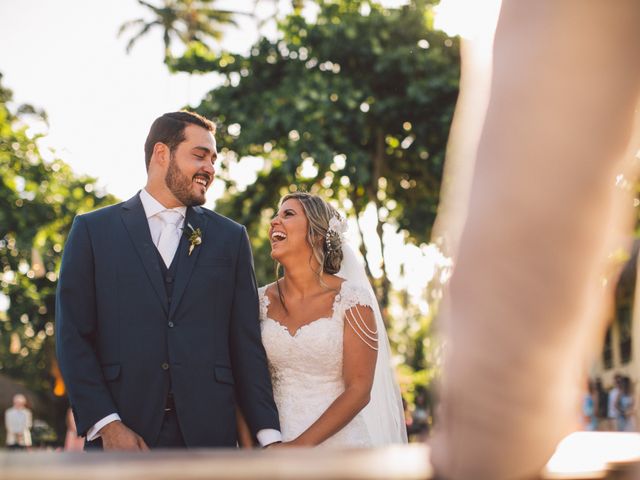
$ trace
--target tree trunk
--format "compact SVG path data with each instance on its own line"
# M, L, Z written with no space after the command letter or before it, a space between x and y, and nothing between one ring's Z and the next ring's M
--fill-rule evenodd
M361 240L359 250L364 259L365 265L365 272L367 276L373 285L373 279L369 264L367 257L367 253L366 246L364 242L364 238L362 230L360 226L360 219L361 211L358 207L358 200L355 191L351 194L351 199L353 206L354 211L356 218L356 223Z
M385 149L385 142L384 133L379 127L376 132L376 142L372 165L372 175L369 190L369 196L375 207L377 223L376 230L380 244L381 252L381 261L382 277L378 283L377 294L381 310L384 314L388 308L391 285L387 275L385 259L385 248L383 240L383 221L381 221L379 214L380 207L378 199L379 181L384 163Z

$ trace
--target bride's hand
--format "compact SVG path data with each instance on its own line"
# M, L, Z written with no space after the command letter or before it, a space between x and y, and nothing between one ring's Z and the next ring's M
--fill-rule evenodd
M285 448L300 447L301 445L295 442L297 441L295 440L287 442L280 442L268 445L266 448L271 449L278 448Z
M269 450L281 448L286 447L289 442L275 442L265 446L264 449L268 449Z

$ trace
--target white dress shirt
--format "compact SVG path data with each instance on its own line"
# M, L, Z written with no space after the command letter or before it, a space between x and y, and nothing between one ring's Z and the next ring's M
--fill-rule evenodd
M140 199L142 203L149 226L152 240L155 246L157 247L160 235L164 225L158 214L166 210L171 210L179 213L182 217L182 221L177 225L179 229L184 229L184 220L186 216L186 207L184 206L168 209L165 207L144 189L142 189L140 193Z
M169 210L144 189L142 189L139 194L148 223L153 243L157 247L161 231L162 231L164 224L157 214L166 210ZM117 413L112 413L99 421L92 427L88 430L86 440L91 441L100 436L99 432L103 427L112 422L122 420ZM280 431L272 429L264 429L257 432L257 438L261 445L265 446L282 440L282 436ZM184 220L186 216L186 206L171 208L182 215L182 221L179 225L179 228L184 228Z

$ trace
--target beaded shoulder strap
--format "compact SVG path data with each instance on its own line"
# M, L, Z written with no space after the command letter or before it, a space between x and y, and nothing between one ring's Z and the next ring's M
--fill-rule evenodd
M373 302L376 300L372 298L370 292L364 288L343 284L340 296L341 312L343 312L344 319L357 336L369 347L374 350L378 350L378 332L375 323L373 329L368 325L361 312L362 308L366 308L373 311Z

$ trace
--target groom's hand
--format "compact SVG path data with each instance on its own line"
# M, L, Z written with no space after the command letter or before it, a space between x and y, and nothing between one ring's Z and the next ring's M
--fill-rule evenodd
M103 450L112 450L145 451L149 451L149 448L141 437L127 427L120 421L113 421L100 430L100 434L102 438Z

